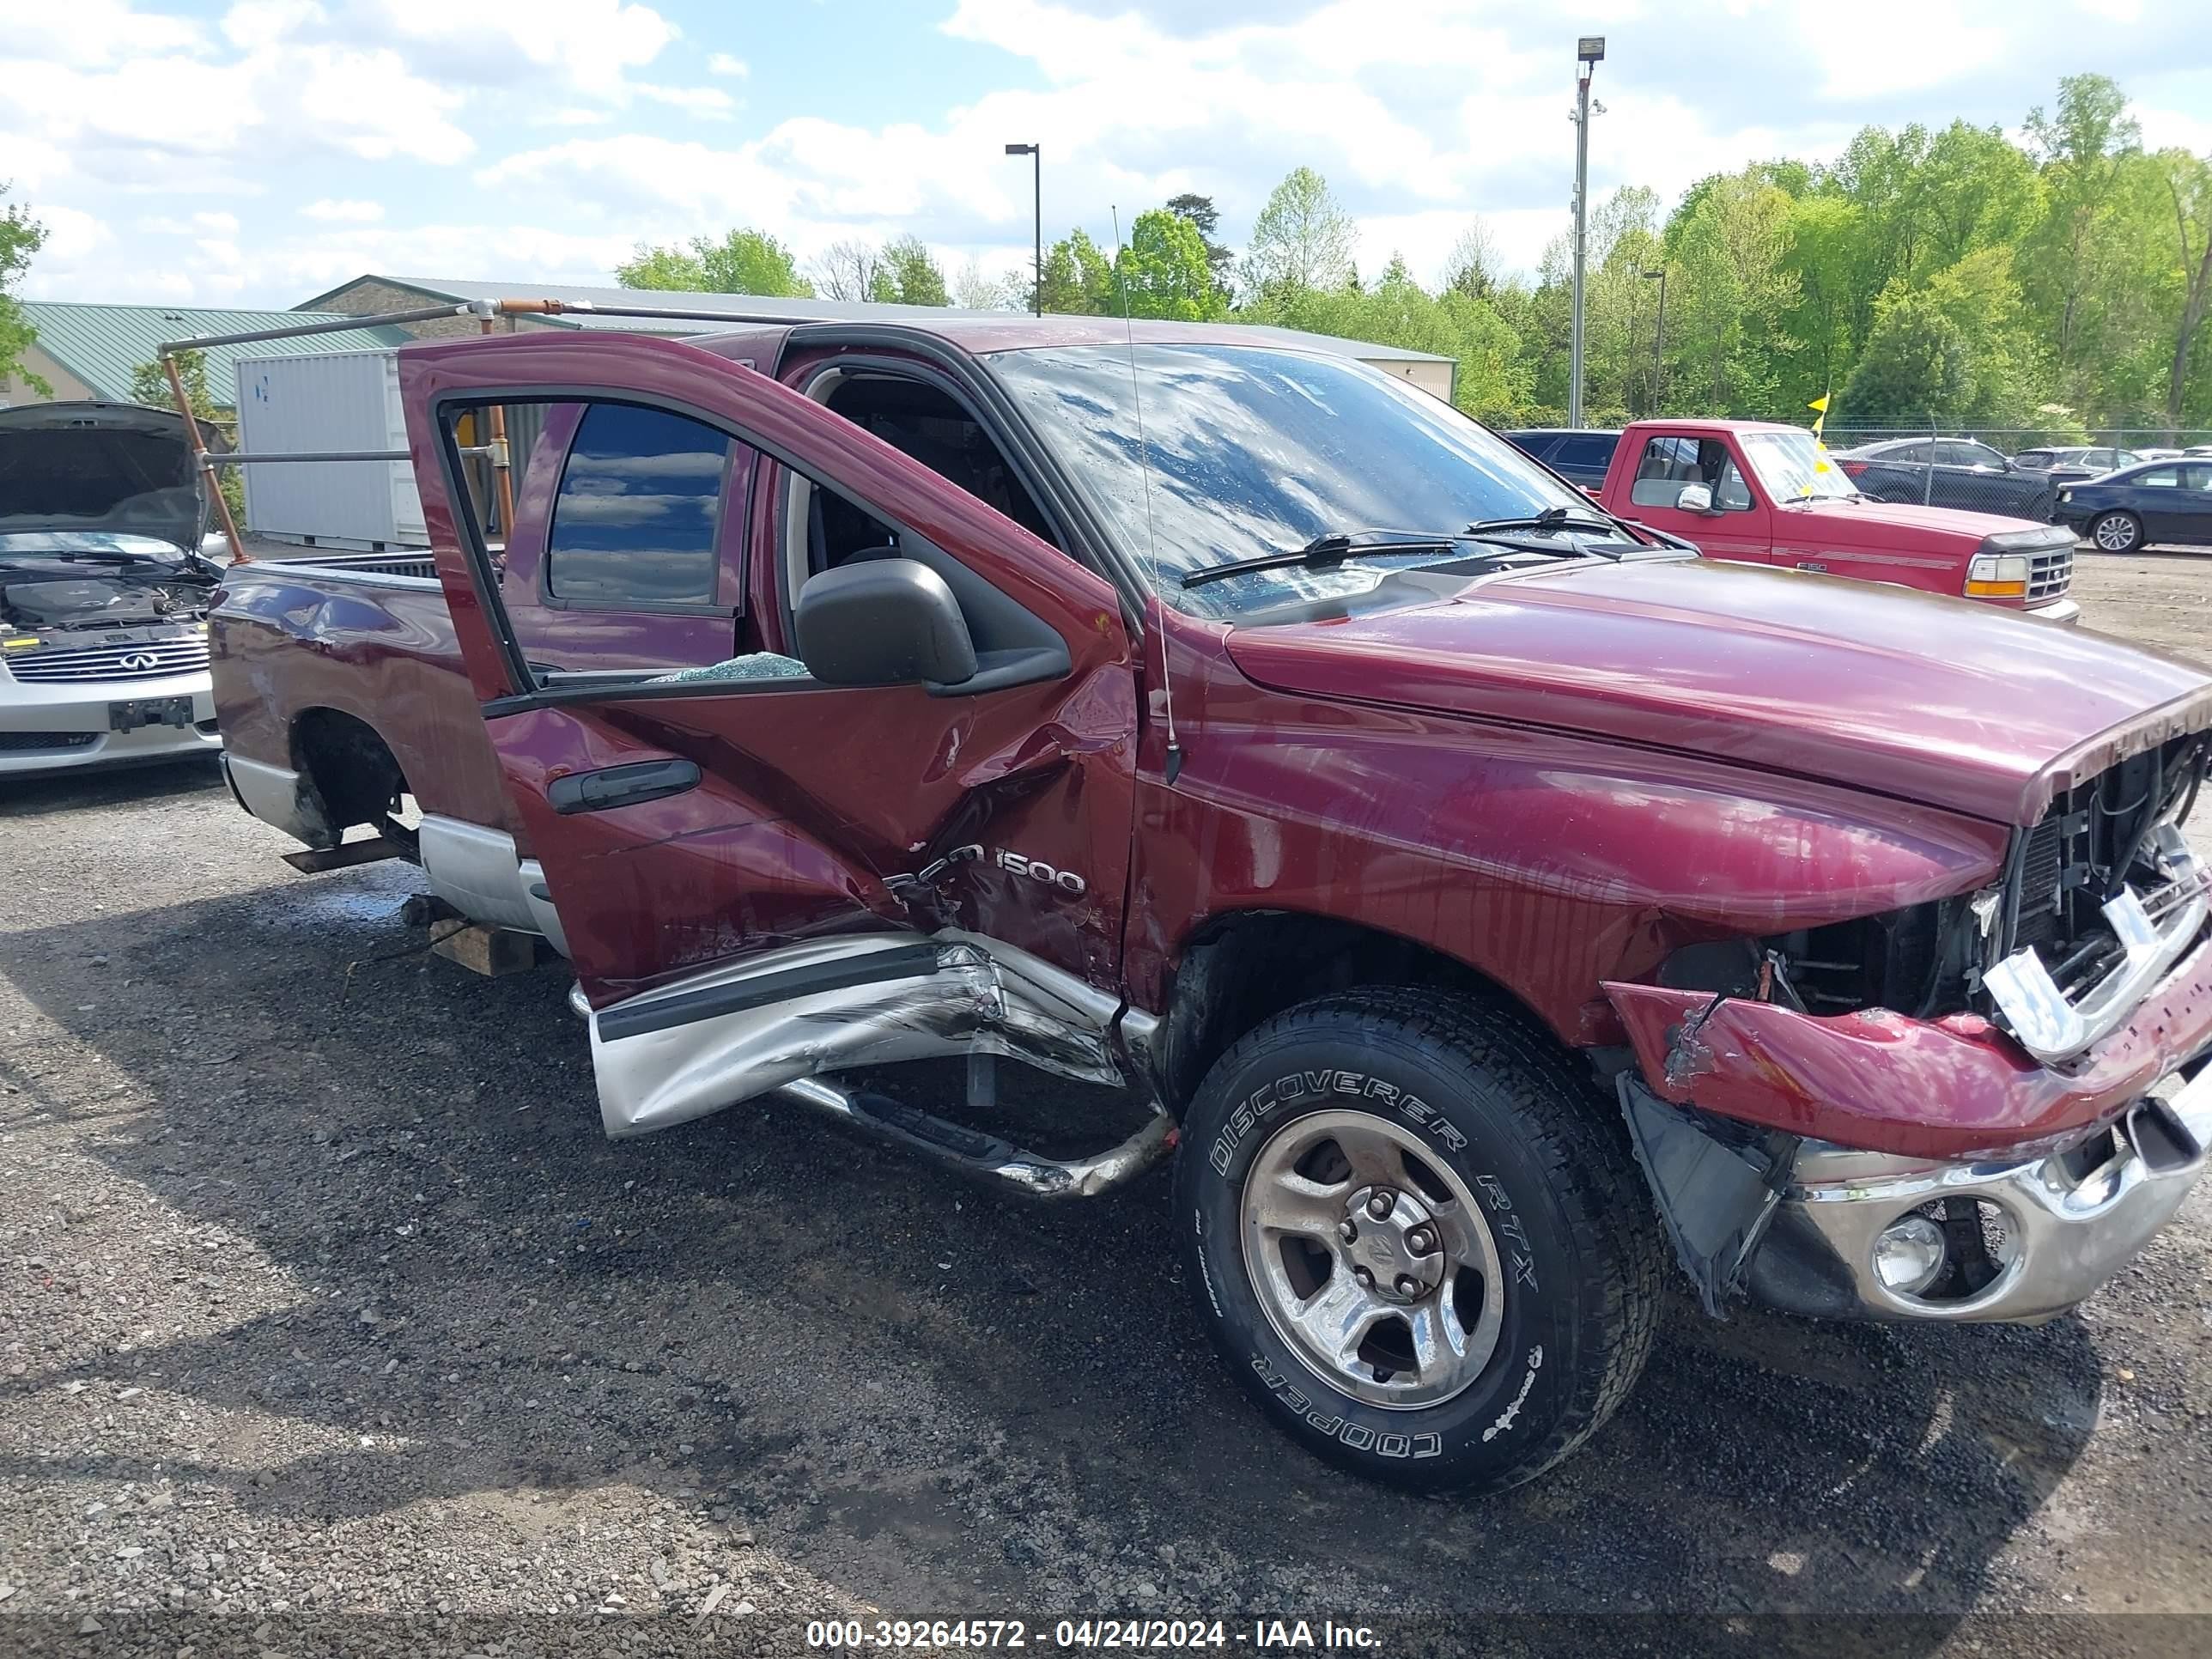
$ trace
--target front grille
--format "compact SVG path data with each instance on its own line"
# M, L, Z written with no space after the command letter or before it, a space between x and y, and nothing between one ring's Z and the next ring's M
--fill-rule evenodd
M64 684L113 682L154 678L205 671L210 659L206 637L197 635L146 643L104 644L91 647L46 648L7 657L5 665L16 681L27 684Z
M2034 554L2033 557L2027 599L2030 605L2063 596L2070 587L2074 561L2074 550L2070 546Z
M2060 990L2069 992L2104 975L2123 953L2104 906L2124 887L2135 890L2154 918L2190 896L2170 881L2156 853L2155 825L2186 813L2209 759L2203 739L2192 735L2140 754L2058 795L2043 818L2028 832L2020 854L2012 898L2014 922L2003 954L2032 946Z
M2055 811L2038 823L2029 836L2021 869L2018 921L2014 941L2015 948L2021 945L2047 945L2056 942L2060 927L2067 818Z
M100 733L81 732L0 732L0 752L33 752L79 750L89 747L100 740Z

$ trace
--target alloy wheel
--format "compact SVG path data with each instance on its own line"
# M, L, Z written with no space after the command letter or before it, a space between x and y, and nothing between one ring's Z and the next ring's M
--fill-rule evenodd
M1330 1387L1370 1404L1399 1410L1435 1406L1462 1392L1480 1376L1498 1346L1506 1287L1498 1249L1478 1203L1465 1182L1413 1132L1368 1112L1323 1110L1288 1122L1259 1150L1244 1184L1242 1212L1244 1263L1271 1328L1296 1357Z

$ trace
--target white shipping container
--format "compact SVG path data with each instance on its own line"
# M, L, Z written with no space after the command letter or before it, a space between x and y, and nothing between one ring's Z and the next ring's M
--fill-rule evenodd
M393 351L373 350L241 359L236 366L240 451L278 453L406 449L407 441ZM244 465L247 529L258 535L361 549L428 545L423 514L410 465L401 461Z

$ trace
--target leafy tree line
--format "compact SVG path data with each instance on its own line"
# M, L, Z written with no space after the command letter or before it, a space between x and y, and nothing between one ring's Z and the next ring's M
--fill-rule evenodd
M1669 212L1650 188L1626 186L1592 204L1585 298L1585 410L1593 424L1664 412L1802 419L1808 402L1831 393L1831 428L2008 428L2050 434L2212 428L2212 348L2201 344L2212 301L2212 161L2180 149L2146 150L2119 87L2101 75L2062 80L2053 105L2028 112L2019 143L1995 126L1863 128L1833 163L1765 161L1698 181ZM1218 240L1218 215L1210 198L1187 194L1137 216L1118 252L1078 228L1047 249L1039 278L1024 270L990 278L972 263L950 282L919 240L840 243L802 270L781 244L756 230L640 254L619 273L626 284L1027 309L1039 280L1046 311L1273 323L1454 357L1460 406L1497 422L1557 423L1567 403L1572 248L1564 234L1547 247L1532 278L1504 271L1482 221L1472 218L1434 286L1418 281L1396 254L1363 280L1355 224L1317 173L1301 166L1279 185L1256 218L1241 259Z

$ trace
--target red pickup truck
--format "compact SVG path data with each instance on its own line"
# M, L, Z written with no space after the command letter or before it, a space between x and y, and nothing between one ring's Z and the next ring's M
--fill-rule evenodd
M1670 419L1639 422L1623 429L1602 484L1590 493L1610 512L1693 541L1710 557L1818 572L1975 599L2065 623L2077 621L2080 609L2069 597L2075 539L2067 526L1951 508L1882 501L1864 495L1804 428L1767 422Z
M1288 1433L1351 1469L1415 1486L1505 1486L1561 1459L1618 1407L1647 1354L1670 1253L1711 1311L1737 1297L1814 1316L2040 1322L2064 1312L2130 1261L2199 1176L2212 1136L2212 899L2180 830L2212 754L2212 677L2158 653L1953 599L1702 558L1627 527L1448 406L1326 349L1223 326L956 319L744 328L695 342L546 332L407 347L398 368L433 551L425 574L246 563L228 573L210 624L230 779L248 810L321 846L365 823L409 848L464 910L545 932L572 959L607 1130L629 1135L767 1096L1039 1195L1099 1193L1177 1153L1164 1236L1232 1372ZM966 1054L979 1105L1000 1059L1128 1091L1152 1111L1137 1133L1083 1158L1048 1158L860 1085L899 1061ZM503 537L486 527L471 433L492 408L532 446Z

